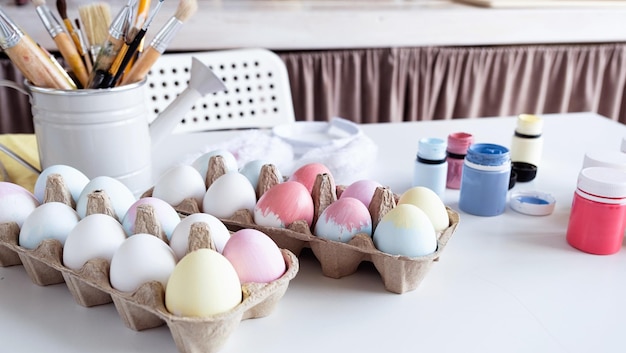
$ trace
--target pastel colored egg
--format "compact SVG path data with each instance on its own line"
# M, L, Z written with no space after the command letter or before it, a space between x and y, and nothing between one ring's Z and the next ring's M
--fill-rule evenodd
M296 221L303 220L307 222L309 226L312 224L314 208L313 200L310 193L303 184L293 181L287 181L276 185L266 191L258 201L254 209L254 222L258 225L284 228Z
M89 181L89 178L84 173L73 167L65 165L53 165L43 169L38 177L34 186L34 194L41 204L44 200L45 192L48 177L53 174L59 174L62 178L74 201L77 202L82 191Z
M63 246L68 235L81 219L78 214L72 207L60 202L47 202L34 209L32 213L25 219L19 233L19 245L27 249L36 249L42 241L46 239L57 239Z
M284 259L280 250L274 241L263 232L253 229L242 229L232 234L232 235L224 247L223 254L231 263L235 269L240 279L241 283L269 283L281 277L286 270L286 265Z
M435 230L426 213L416 206L409 204L399 204L382 217L373 234L373 241L376 248L381 251L393 255L399 255L411 257L415 257L424 256L432 253L437 250L437 236Z
M241 303L243 296L241 285L237 273L232 265L224 256L213 250L202 248L189 253L179 261L171 274L167 284L165 295L165 304L168 311L176 316L191 317L208 317L226 312Z
M372 180L366 179L358 180L347 186L341 194L339 198L352 197L360 200L367 208L369 205L377 188L382 186L379 182Z
M216 149L203 154L192 162L192 166L199 172L204 179L206 179L210 158L218 155L223 157L226 169L226 172L238 170L238 163L234 155L230 151L223 149Z
M242 174L247 177L250 182L256 190L261 171L264 166L271 163L265 160L251 160L245 164L239 171ZM280 171L276 170L279 175L278 176L279 181L282 181L282 175L280 175Z
M137 210L140 205L149 205L154 208L155 216L160 225L162 230L168 239L170 239L173 231L180 221L180 217L172 205L160 199L153 197L144 197L134 202L129 208L122 221L122 224L128 236L136 233L135 229L137 217Z
M321 214L315 225L314 234L320 238L347 243L358 233L364 233L371 237L372 229L372 225L371 216L366 206L360 200L350 197L345 197L337 200L324 209Z
M412 204L418 207L427 214L436 231L441 231L447 228L450 222L448 214L445 205L439 196L432 190L426 187L421 186L417 186L409 189L402 194L398 200L398 204Z
M0 223L10 222L14 222L21 227L25 220L40 204L40 203L33 194L22 186L9 182L0 182Z
M326 173L330 175L332 179L332 174L328 167L321 163L314 163L316 162L303 165L297 168L289 178L288 181L295 181L300 183L305 186L309 193L311 193L317 177L317 175Z

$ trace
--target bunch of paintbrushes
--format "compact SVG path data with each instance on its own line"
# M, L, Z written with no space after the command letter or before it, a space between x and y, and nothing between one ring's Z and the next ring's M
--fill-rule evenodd
M156 60L162 55L185 21L197 12L197 0L181 0L175 14L168 20L154 37L148 47L144 50L144 39L150 25L159 11L164 0L159 0L150 12L150 0L129 0L112 20L109 4L102 2L82 6L78 9L80 20L75 18L74 23L68 17L66 0L57 0L57 8L63 24L52 12L43 0L32 0L43 25L55 43L70 72L65 71L52 55L39 46L0 10L0 46L17 67L32 84L40 87L62 89L88 88L93 89L111 88L119 85L139 82L143 80Z

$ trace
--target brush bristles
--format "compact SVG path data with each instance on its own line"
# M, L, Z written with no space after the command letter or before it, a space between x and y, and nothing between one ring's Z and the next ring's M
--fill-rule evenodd
M181 0L177 9L175 13L174 17L176 17L179 21L184 22L196 13L198 7L197 0Z
M91 45L100 45L105 42L108 36L109 27L111 22L111 11L108 3L95 3L79 7L79 15L83 24L83 28L88 40Z
M32 0L33 4L37 7L43 5L45 5L45 0Z

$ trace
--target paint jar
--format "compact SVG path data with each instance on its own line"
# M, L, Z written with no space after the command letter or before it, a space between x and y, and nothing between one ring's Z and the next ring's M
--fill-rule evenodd
M463 168L459 200L459 207L462 211L479 216L495 216L503 213L506 207L511 171L511 163L509 150L505 147L497 144L481 143L471 145L468 149Z
M449 135L447 141L447 155L448 169L447 174L446 187L452 189L459 189L461 182L463 165L467 150L473 142L473 137L471 134L463 132L457 132Z
M621 248L626 228L626 171L604 167L590 167L582 170L579 174L568 224L566 238L568 243L575 248L587 253L601 255L610 255L618 252Z
M413 186L421 186L429 188L441 197L445 192L448 164L446 158L446 141L439 138L424 138L419 140L418 147L418 151L415 163L414 169Z
M540 164L542 154L543 144L542 129L543 131L543 121L541 117L529 114L520 114L517 119L517 123L511 145L510 154L512 162L523 162L534 166L538 168ZM535 175L533 174L529 181L534 179Z
M617 169L626 170L626 153L619 151L611 149L591 149L586 152L583 160L583 164L581 169L592 167L605 167Z

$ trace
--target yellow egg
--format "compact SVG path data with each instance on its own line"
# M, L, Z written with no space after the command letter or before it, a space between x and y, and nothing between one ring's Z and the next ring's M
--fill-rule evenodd
M398 200L398 204L412 204L424 211L433 225L436 231L441 231L447 228L450 222L445 205L439 196L435 192L428 188L420 186L417 186L409 189L402 194Z
M167 310L176 316L199 317L207 317L228 311L242 302L242 289L237 273L232 265L224 256L213 250L207 249L199 249L188 254L180 260L174 269L168 281L165 296L165 302Z

